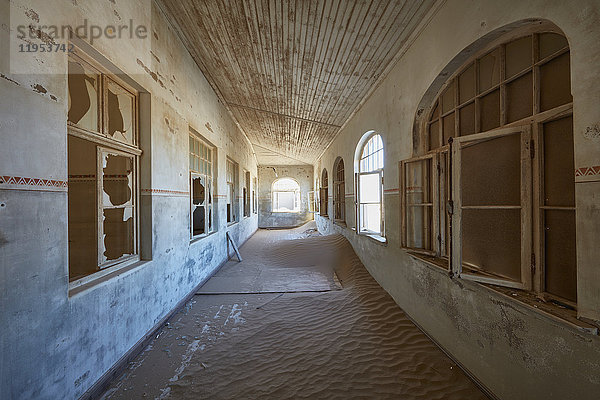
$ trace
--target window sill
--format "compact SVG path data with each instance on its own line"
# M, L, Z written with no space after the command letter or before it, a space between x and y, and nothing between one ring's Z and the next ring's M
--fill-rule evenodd
M577 318L577 312L540 298L534 293L523 290L500 286L458 278L463 282L479 286L498 294L505 298L509 301L536 313L538 315L553 322L566 325L578 331L594 335L599 335L599 327L595 325L583 321ZM444 259L410 251L404 248L413 259L420 261L433 270L443 273L449 277L448 261Z
M213 231L208 234L204 234L195 236L190 239L190 245L194 243L198 242L215 234L218 231Z
M277 214L298 214L302 212L298 210L299 211L272 211L272 213Z
M92 274L74 281L68 283L68 294L69 298L73 298L114 278L130 272L149 262L147 261L142 261L137 257L136 257Z
M387 238L383 236L376 234L367 233L363 232L364 233L359 233L360 236L363 236L368 238L376 243L380 244L381 245L387 245Z
M229 227L234 225L238 223L240 221L234 221L232 222L228 222L227 225Z

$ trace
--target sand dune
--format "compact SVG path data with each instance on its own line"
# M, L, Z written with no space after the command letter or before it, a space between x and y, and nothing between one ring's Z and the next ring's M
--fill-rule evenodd
M288 293L272 298L262 306L246 308L242 313L245 323L222 338L206 345L202 351L195 351L163 393L165 397L177 399L355 399L483 399L487 398L451 360L446 357L413 323L368 273L345 238L341 235L318 237L296 231L260 231L243 248L244 262L255 262L275 268L316 268L332 277L335 270L344 289L318 293ZM241 264L232 268L244 268Z

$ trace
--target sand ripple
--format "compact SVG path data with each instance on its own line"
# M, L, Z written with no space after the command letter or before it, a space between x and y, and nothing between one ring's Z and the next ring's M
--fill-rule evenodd
M343 286L343 290L305 294L285 294L261 307L245 311L246 324L240 330L194 354L177 381L169 385L169 398L184 399L426 399L486 399L484 395L451 360L446 357L407 317L391 298L368 273L345 238L340 235L277 241L276 233L269 233L275 239L247 244L250 256L260 256L261 261L280 267L320 266L336 273Z

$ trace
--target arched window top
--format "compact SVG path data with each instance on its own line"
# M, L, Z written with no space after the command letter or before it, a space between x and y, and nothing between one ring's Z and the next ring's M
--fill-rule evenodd
M464 136L484 132L507 125L525 123L535 115L572 103L570 83L570 58L568 41L563 35L546 24L533 33L518 30L495 41L465 62L442 87L437 97L432 103L428 117L420 131L421 151L437 150L447 144L450 137Z
M275 181L274 182L272 188L273 191L293 191L300 190L300 187L297 181L291 178L281 178Z
M360 152L360 157L358 161L359 172L369 172L383 169L384 163L383 140L379 134L373 134L363 146Z

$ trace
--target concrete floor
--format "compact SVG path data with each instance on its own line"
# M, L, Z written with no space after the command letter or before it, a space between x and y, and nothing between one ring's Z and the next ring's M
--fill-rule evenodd
M312 222L298 229L273 231L259 230L241 249L243 262L231 259L159 333L156 338L107 391L102 399L186 398L193 399L324 398L482 399L487 398L463 372L414 326L402 311L365 271L360 262L341 237L318 237ZM341 257L333 248L353 254L347 258ZM340 268L340 264L354 265L351 270Z

